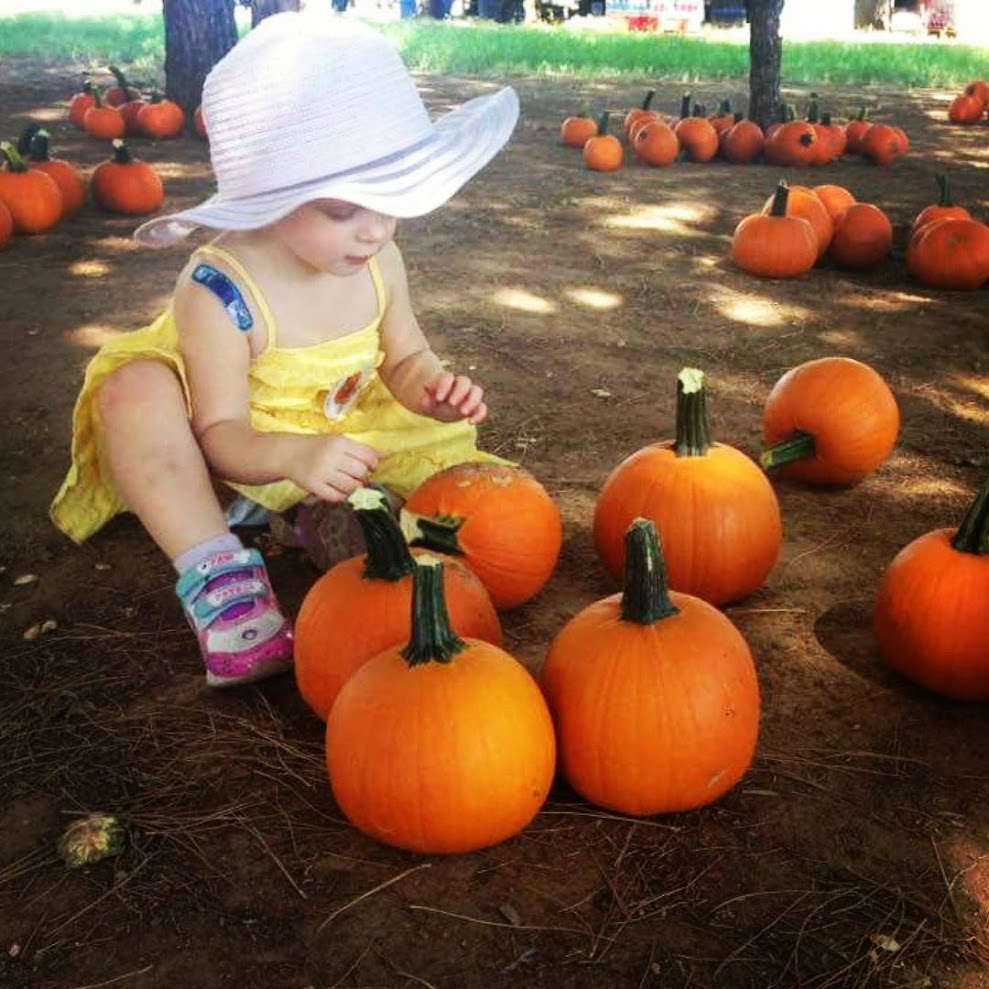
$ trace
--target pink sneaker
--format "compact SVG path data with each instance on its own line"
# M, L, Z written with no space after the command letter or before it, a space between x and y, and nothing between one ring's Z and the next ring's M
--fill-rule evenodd
M290 670L293 662L293 636L290 624L280 611L261 554L255 549L244 549L214 555L179 577L176 588L188 621L197 636L207 672L207 684L220 687L253 682Z

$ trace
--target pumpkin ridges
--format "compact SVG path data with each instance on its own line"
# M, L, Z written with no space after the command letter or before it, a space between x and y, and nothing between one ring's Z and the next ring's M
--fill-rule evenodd
M989 279L989 227L976 220L947 217L927 223L917 229L908 246L907 253L907 264L909 272L925 285L938 288L961 290L977 290Z
M15 233L38 234L50 230L59 222L63 211L62 194L55 180L44 172L28 168L11 142L0 142L0 160L6 159L8 169L0 171L0 201L4 202L12 218L13 229Z

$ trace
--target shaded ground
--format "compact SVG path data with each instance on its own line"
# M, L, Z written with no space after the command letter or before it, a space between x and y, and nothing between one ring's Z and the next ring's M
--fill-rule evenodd
M0 632L3 641L0 747L0 984L21 989L81 987L487 987L953 987L984 987L989 913L989 790L985 706L944 702L898 679L879 661L869 629L875 581L895 552L919 533L957 520L986 471L987 294L933 294L908 281L901 254L906 224L934 198L934 172L948 168L959 201L988 216L986 131L948 128L942 92L821 92L837 115L867 101L876 117L900 121L913 138L912 154L887 171L852 160L790 177L796 183L838 182L888 211L897 227L898 253L878 270L856 275L825 267L794 283L757 282L725 260L733 226L771 193L777 171L719 164L593 174L555 140L559 121L583 103L624 109L640 102L641 88L522 81L523 119L512 146L445 210L400 229L421 318L442 353L487 383L493 410L484 445L525 462L560 502L567 533L559 569L540 598L504 618L508 648L535 669L557 629L579 608L611 590L590 545L594 493L611 467L639 446L671 435L675 373L686 364L706 370L716 438L757 454L761 405L778 375L797 362L831 353L869 361L894 387L904 418L899 448L879 472L852 490L824 491L778 484L786 531L783 556L762 593L728 610L756 654L764 705L759 751L747 778L718 804L694 813L635 822L595 810L559 783L545 809L519 838L475 855L424 859L379 846L352 830L336 811L323 770L321 728L287 679L238 692L209 693L174 597L172 572L134 521L122 518L81 549L70 545L48 525L46 509L67 464L69 416L86 358L103 337L146 323L163 305L184 251L148 252L128 240L133 223L88 210L46 237L18 240L1 256L5 400L0 411ZM63 117L75 70L0 66L5 134L32 118L50 121L60 154L91 168L106 152L68 129ZM66 870L52 849L66 822L91 809L118 813L132 826L127 852L86 870ZM204 146L188 140L134 148L163 169L171 208L196 202L210 190ZM282 602L294 610L316 573L292 551L270 558ZM422 79L434 109L486 88L469 80ZM744 92L698 86L696 99L745 103ZM664 86L656 103L673 113L681 91Z

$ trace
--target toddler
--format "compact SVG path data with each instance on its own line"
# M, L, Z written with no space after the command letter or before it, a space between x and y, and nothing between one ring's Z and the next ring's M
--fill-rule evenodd
M169 246L201 226L216 236L195 250L179 276L170 307L149 326L106 344L90 362L74 414L71 468L52 506L53 522L79 543L121 511L130 510L176 566L178 597L200 644L210 686L252 682L292 667L292 631L276 600L260 553L241 544L222 492L231 490L263 510L282 512L306 499L334 505L371 480L404 497L434 472L467 460L497 459L476 449L476 427L487 414L483 391L472 379L443 370L414 316L401 253L393 241L397 218L424 215L444 203L506 144L518 116L518 99L510 87L467 102L433 122L395 48L368 26L310 11L269 16L217 63L205 81L202 105L218 192L198 206L144 223L134 236L148 246Z

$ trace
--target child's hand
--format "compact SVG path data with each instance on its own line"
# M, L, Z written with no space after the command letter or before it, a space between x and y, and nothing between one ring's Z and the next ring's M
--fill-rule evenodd
M465 419L476 425L485 419L488 411L484 399L483 389L466 375L454 375L449 372L442 372L425 385L426 394L421 407L423 413L441 421L454 421Z
M294 437L298 442L290 458L286 476L321 500L333 503L343 502L356 489L366 484L370 476L376 470L380 458L376 450L366 445L355 442L344 436L323 436Z

